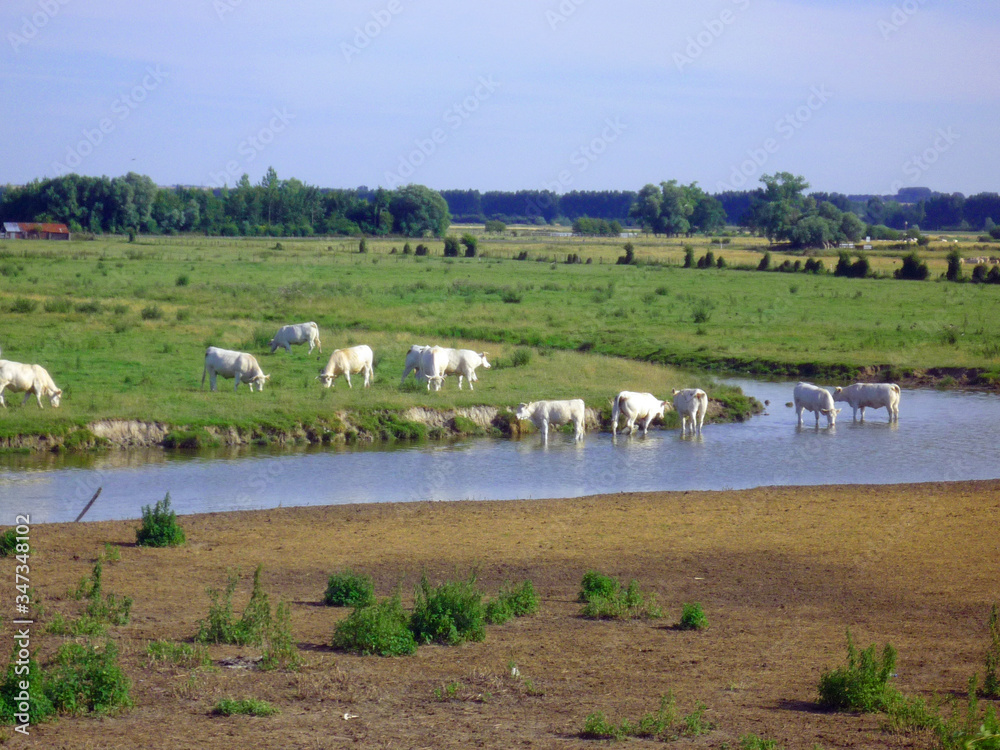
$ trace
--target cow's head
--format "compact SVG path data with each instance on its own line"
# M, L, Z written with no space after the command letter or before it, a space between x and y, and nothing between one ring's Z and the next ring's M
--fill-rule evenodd
M488 369L492 368L490 364L487 360L487 353L482 351L479 355L482 361L481 364L484 368Z
M829 426L835 426L836 416L843 410L839 408L833 408L831 409L821 409L819 412L827 417Z
M520 403L517 408L515 414L517 419L522 420L528 420L530 417L530 413L529 404L525 403Z
M428 386L428 390L431 390L433 385L433 391L440 391L444 381L445 377L444 375L437 375L433 376L427 376L426 378Z
M270 379L270 375L261 373L251 379L249 385L251 392L254 390L254 385L256 385L258 391L263 391L265 382Z
M326 388L330 388L333 384L335 377L326 373L325 371L321 371L320 375L318 375L316 379L321 381Z
M56 408L59 407L61 400L61 396L63 392L61 389L56 388L56 389L50 391L48 395L49 400L51 405Z

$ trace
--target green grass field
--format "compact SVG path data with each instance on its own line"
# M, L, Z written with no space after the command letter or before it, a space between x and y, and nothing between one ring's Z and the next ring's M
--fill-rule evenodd
M400 409L410 406L510 405L538 398L581 397L593 405L604 404L620 389L645 390L668 396L670 388L704 384L706 378L648 363L787 372L812 362L818 373L849 372L863 366L888 365L901 371L933 367L979 368L995 372L1000 366L1000 287L927 281L854 280L812 275L678 268L684 241L635 239L637 257L658 263L626 267L613 264L624 241L523 236L481 241L482 258L444 259L440 242L427 242L431 257L402 256L403 240L370 240L368 254L359 254L354 240L225 240L196 237L56 243L33 241L0 241L0 345L4 359L43 364L65 391L62 408L38 410L33 400L22 410L19 395L6 394L10 408L0 415L0 435L57 433L102 418L155 420L177 425L258 425L279 430L344 410ZM483 372L475 392L459 392L452 377L440 394L398 384L406 351L412 343L437 343L486 350L498 368ZM264 393L232 392L232 381L220 380L218 394L199 390L204 350L209 344L254 353L272 378ZM360 343L371 344L376 356L376 386L349 390L342 379L329 391L314 379L332 349ZM266 343L281 324L309 320L319 323L324 354L307 356L304 346L268 355ZM749 256L760 257L760 240L734 238ZM578 265L552 261L572 252L594 261ZM512 367L515 349L531 349L529 363ZM527 249L528 261L510 259ZM709 245L694 241L699 256Z

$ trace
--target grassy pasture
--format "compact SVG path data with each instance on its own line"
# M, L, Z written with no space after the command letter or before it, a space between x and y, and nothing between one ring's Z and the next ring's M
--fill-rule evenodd
M105 417L157 420L173 424L283 427L311 422L337 410L397 409L415 405L451 407L486 403L504 405L534 398L580 396L597 406L623 387L667 394L670 388L701 384L702 379L643 362L712 366L815 363L820 369L888 365L898 368L957 367L997 369L1000 355L999 288L995 286L679 268L668 265L615 266L622 240L523 237L481 241L481 258L442 259L440 242L428 241L431 257L403 256L401 239L369 240L369 253L359 254L354 240L225 240L196 237L56 243L25 241L0 242L0 341L4 358L43 364L66 393L61 409L18 408L20 396L8 396L11 406L0 418L0 436L58 431ZM442 343L488 351L497 368L481 374L477 390L458 392L452 378L439 395L398 384L405 354L411 343ZM208 344L253 352L272 378L263 394L232 393L232 381L219 380L219 394L199 390L204 349ZM366 342L376 351L376 384L372 389L321 388L315 377L331 350ZM281 324L314 319L319 324L325 354L308 356L303 346L269 355L265 344ZM670 263L683 255L683 242L639 238L636 255ZM508 260L522 249L554 257L577 251L592 264ZM512 367L517 348L533 350L528 364Z

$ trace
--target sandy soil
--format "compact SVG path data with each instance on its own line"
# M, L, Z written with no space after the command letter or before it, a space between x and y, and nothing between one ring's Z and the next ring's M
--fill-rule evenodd
M154 550L134 547L136 521L46 525L32 528L31 578L47 613L78 614L83 605L68 594L91 569L106 541L121 546L121 561L105 567L105 589L136 599L130 624L112 630L134 686L135 709L108 718L70 717L32 728L29 740L9 733L8 745L53 748L340 748L593 748L607 744L579 737L587 715L600 709L617 721L656 710L660 696L672 689L684 714L703 701L716 728L706 736L676 742L675 747L738 747L740 735L752 732L791 748L926 747L928 736L891 734L881 718L821 712L815 704L820 673L844 662L847 627L861 646L889 641L899 650L898 687L908 694L962 695L971 672L982 669L989 604L1000 599L1000 481L918 485L763 488L749 491L620 494L563 500L359 505L184 516L189 543L180 549ZM407 605L422 570L436 580L466 575L475 566L482 589L492 595L504 581L531 578L543 599L538 615L487 629L486 641L454 647L424 646L411 658L358 657L331 650L335 623L349 611L320 605L328 574L347 566L373 575L380 596L400 585ZM145 646L157 638L189 642L208 610L207 587L223 587L227 570L238 566L248 575L259 562L271 597L292 602L292 628L307 664L297 672L150 665ZM576 599L583 573L591 568L638 582L657 594L666 616L660 620L624 622L584 620ZM268 699L282 710L272 718L215 717L211 708L223 697ZM701 602L711 625L703 633L675 630L683 602ZM44 662L64 640L35 625L34 642ZM5 609L10 608L14 561L2 563ZM212 646L214 661L255 651ZM1 648L9 654L11 631L6 611ZM442 701L434 694L454 682L455 696ZM240 609L250 591L248 578L236 597Z

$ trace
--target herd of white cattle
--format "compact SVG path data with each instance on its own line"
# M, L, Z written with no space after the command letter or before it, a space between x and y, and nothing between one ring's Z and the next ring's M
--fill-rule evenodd
M826 417L828 427L833 427L841 410L834 403L843 401L852 407L855 420L865 418L865 409L886 408L890 422L898 421L900 387L891 383L857 383L831 391L802 381L794 387L793 402L800 428L805 410L814 413L817 427L821 416ZM621 391L612 402L612 435L617 435L620 418L625 417L625 434L633 434L637 424L645 436L651 423L672 408L681 417L682 435L701 433L708 402L707 392L697 387L673 391L672 404L646 392ZM491 369L486 352L427 345L412 345L406 356L401 386L411 373L418 382L425 382L428 390L439 391L447 375L457 375L460 391L465 380L473 391L477 368ZM211 391L217 391L217 376L234 380L234 392L242 382L248 384L250 391L262 391L269 377L252 354L210 346L206 349L201 387L209 377ZM0 359L0 406L6 407L3 391L25 392L22 407L34 393L40 409L45 397L54 408L59 406L62 393L46 370L38 364L26 364ZM547 442L549 428L572 423L576 442L584 438L586 408L582 398L521 403L516 410L517 419L532 422ZM334 350L317 378L328 389L341 374L351 388L351 375L363 373L365 388L374 380L373 351L367 344ZM315 347L322 353L318 325L314 322L282 326L269 343L271 355L280 347L291 353L291 345L308 344L310 355Z

